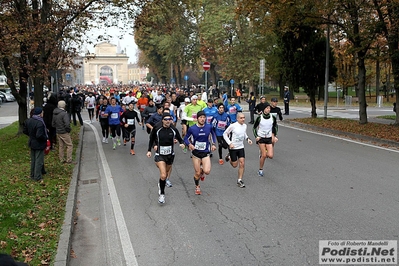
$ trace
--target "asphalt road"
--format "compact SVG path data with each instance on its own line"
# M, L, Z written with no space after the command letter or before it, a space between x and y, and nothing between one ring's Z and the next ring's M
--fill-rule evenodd
M143 130L138 130L135 156L129 155L129 147L118 147L114 152L110 144L103 144L97 139L99 126L96 122L85 127L81 180L78 199L78 211L79 215L72 245L75 256L69 265L151 265L318 265L319 240L398 240L399 215L397 211L399 186L396 164L399 158L399 152L287 127L280 125L279 140L275 148L275 158L265 162L265 177L258 177L258 151L256 145L246 147L246 168L244 176L246 188L240 188L236 186L237 171L228 164L218 165L217 156L212 158L212 172L201 185L203 193L200 197L194 194L193 171L190 156L177 149L171 180L174 186L166 189L166 202L163 206L158 203L157 185L159 174L153 160L145 157L148 136Z
M174 187L166 189L166 202L163 206L158 203L157 185L159 173L152 158L146 158L148 135L139 128L137 136L136 156L129 155L129 147L120 146L114 152L110 144L101 144L99 123L85 124L77 200L77 218L72 241L72 254L69 265L302 265L318 265L319 240L398 240L399 208L399 184L397 171L398 151L386 149L280 125L279 140L275 148L275 158L265 162L265 177L258 177L258 151L256 145L246 146L246 168L244 176L246 188L240 188L236 186L237 171L228 164L219 165L217 155L212 158L212 172L201 185L203 195L194 195L193 169L191 159L176 146L176 156L171 179ZM17 113L11 102L0 108L0 124L6 124L3 114L10 108L10 115ZM292 108L290 118L309 115L306 109ZM351 115L350 111L340 111L343 117ZM83 117L87 119L87 113L83 111ZM375 110L378 114L384 111Z

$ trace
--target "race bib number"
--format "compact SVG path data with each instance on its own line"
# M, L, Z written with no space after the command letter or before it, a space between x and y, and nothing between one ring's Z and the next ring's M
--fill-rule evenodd
M232 107L229 109L229 113L232 114L236 114L237 113L236 108L237 107Z
M105 115L105 112L103 111L101 111L101 117L103 118L107 117Z
M195 145L195 149L198 150L205 150L206 148L206 142L196 142Z
M127 119L127 124L130 125L134 125L134 120L136 119Z
M117 119L119 117L118 114L119 113L112 113L111 116L112 119Z
M141 105L140 107L141 109L145 109L146 105Z
M89 104L89 108L92 108L93 106L93 104Z
M233 142L241 142L245 139L245 135L238 135L236 136L235 137L235 141Z
M191 115L193 116L192 117L193 119L197 119L197 114L195 113Z
M211 117L207 117L207 122L208 124L211 123L211 122L213 118L212 115Z
M218 129L224 130L225 129L227 124L226 121L218 121L217 126Z
M259 136L264 138L268 138L272 136L271 133L270 129L269 131L260 131L258 134Z
M168 155L172 153L172 146L160 146L160 155Z

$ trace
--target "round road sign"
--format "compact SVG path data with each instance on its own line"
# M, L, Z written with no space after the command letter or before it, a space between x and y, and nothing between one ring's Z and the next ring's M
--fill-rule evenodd
M204 71L208 71L210 68L210 63L209 62L205 62L204 61L203 66Z

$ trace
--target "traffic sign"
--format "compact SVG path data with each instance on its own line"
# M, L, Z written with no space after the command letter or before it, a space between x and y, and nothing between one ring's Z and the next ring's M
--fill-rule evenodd
M208 71L210 68L210 63L209 62L205 62L204 61L203 66L204 71Z
M189 80L189 76L187 75L185 75L184 78L185 81Z
M232 85L235 83L234 79L231 79L230 82L231 86Z

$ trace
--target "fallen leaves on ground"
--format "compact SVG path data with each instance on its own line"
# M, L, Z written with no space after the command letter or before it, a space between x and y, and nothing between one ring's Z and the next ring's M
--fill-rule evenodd
M339 118L326 118L328 119L320 118L299 118L290 120L297 122L330 129L346 132L377 138L399 142L399 126L391 124L369 123L365 124L361 124L355 120Z

